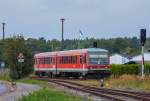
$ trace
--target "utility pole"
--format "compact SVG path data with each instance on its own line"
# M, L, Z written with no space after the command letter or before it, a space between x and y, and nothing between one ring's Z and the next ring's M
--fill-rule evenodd
M5 38L5 24L7 24L3 22L2 24L3 26L3 41Z
M60 19L62 23L62 37L61 46L61 50L65 49L64 48L64 35L63 37L64 31L64 23L65 19L63 18L61 19Z

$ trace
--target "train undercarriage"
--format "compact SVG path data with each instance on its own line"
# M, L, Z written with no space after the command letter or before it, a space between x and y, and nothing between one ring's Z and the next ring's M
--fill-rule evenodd
M107 77L110 75L110 71L108 70L101 70L97 71L95 70L91 70L89 71L73 72L59 71L35 71L35 75L39 77L43 77L56 78L56 77L58 78L62 77L60 78L95 78L95 79Z

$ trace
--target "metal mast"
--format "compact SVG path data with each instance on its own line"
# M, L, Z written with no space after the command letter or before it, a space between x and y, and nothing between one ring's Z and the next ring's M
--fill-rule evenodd
M5 24L7 23L2 23L3 27L3 41L5 38Z
M64 48L64 35L63 37L64 33L64 23L65 19L63 18L61 19L60 19L62 23L62 37L61 46L61 50L65 49Z

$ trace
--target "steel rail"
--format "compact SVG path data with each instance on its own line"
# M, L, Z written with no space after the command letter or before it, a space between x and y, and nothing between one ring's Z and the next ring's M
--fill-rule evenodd
M108 99L111 99L113 101L127 101L122 99L121 99L117 97L116 97L106 94L99 92L91 91L93 90L81 89L80 87L76 87L62 83L63 82L52 81L48 81L62 86L69 88L70 89L71 89L84 92L87 93L89 93L96 96L101 97Z
M130 92L126 91L117 90L107 89L103 88L101 89L94 87L87 86L72 82L64 80L60 80L52 79L54 80L50 80L48 81L55 82L53 81L58 82L63 82L74 85L81 87L83 87L79 89L81 89L88 90L99 93L100 92L102 92L104 94L114 95L118 95L131 98L140 100L145 101L150 101L150 97L147 95L136 92L133 92L135 93L128 91Z

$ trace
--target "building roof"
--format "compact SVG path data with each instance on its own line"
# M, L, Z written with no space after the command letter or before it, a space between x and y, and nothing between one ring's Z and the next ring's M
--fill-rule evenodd
M142 55L139 55L134 57L130 60L133 61L141 61L142 59ZM150 53L144 53L144 60L146 61L150 61Z

